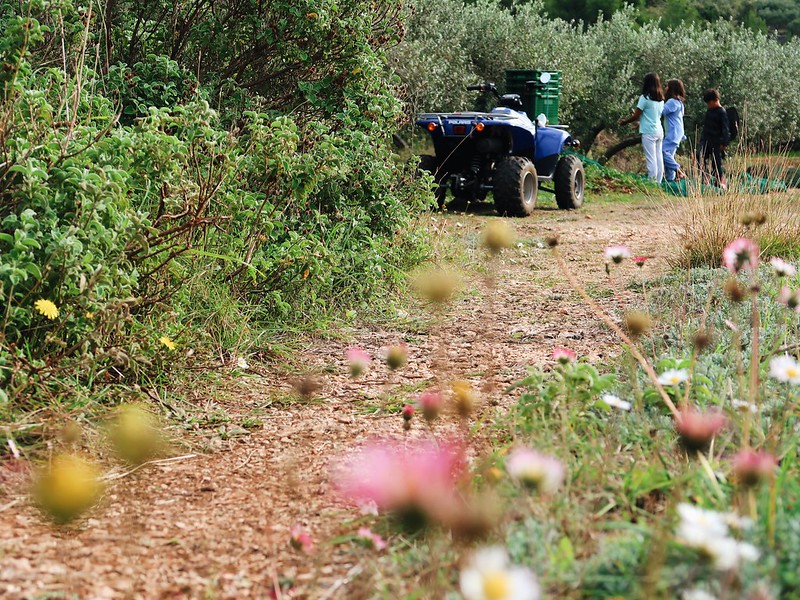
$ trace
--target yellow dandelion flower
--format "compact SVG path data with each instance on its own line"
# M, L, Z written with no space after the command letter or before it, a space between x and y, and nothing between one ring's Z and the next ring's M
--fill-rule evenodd
M169 337L165 336L161 336L159 339L160 343L164 345L166 347L171 351L175 350L176 349L176 345Z
M92 319L94 318L94 314L91 312L87 312L85 316L86 316L87 319Z
M44 299L38 299L34 304L35 309L41 314L47 318L51 320L55 320L59 315L59 309L52 301Z

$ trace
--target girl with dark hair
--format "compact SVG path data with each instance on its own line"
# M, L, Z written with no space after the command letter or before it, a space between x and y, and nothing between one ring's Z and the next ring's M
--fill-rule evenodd
M683 119L685 103L685 87L680 79L669 79L666 84L666 102L663 109L663 114L665 118L665 134L663 144L663 159L665 170L665 177L667 181L679 181L686 176L675 158L676 152L682 141L685 140Z
M664 176L664 164L662 148L664 136L664 132L661 123L661 117L664 107L664 95L659 77L656 73L652 72L645 75L642 88L642 93L633 114L626 119L620 119L619 124L627 124L639 119L639 132L642 136L642 144L648 171L648 176L659 184Z

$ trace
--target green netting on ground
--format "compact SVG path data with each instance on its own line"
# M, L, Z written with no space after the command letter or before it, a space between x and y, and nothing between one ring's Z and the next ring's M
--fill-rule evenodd
M678 182L664 182L658 186L650 181L647 176L622 172L606 166L595 160L573 151L567 151L579 157L583 163L597 169L605 176L612 178L623 176L627 179L633 179L645 186L651 187L660 187L667 193L674 196L707 195L721 194L725 191L718 186L706 184L686 178ZM729 184L729 190L732 185L739 192L745 194L763 194L771 192L787 191L789 187L786 182L781 180L756 177L746 173L732 178Z

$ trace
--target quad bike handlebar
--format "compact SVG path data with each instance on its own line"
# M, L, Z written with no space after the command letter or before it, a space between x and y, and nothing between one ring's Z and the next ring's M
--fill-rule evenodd
M482 84L478 84L468 85L466 89L469 91L479 91L484 93L491 92L497 98L501 97L500 96L494 83L484 83Z

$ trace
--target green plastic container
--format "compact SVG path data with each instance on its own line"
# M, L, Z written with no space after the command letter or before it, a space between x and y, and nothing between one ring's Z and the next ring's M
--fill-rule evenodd
M540 114L545 114L549 124L558 124L558 117L561 81L561 71L529 70L513 69L505 71L506 79L506 93L519 94L522 100L524 109L530 118L534 119ZM542 81L544 75L546 81Z

